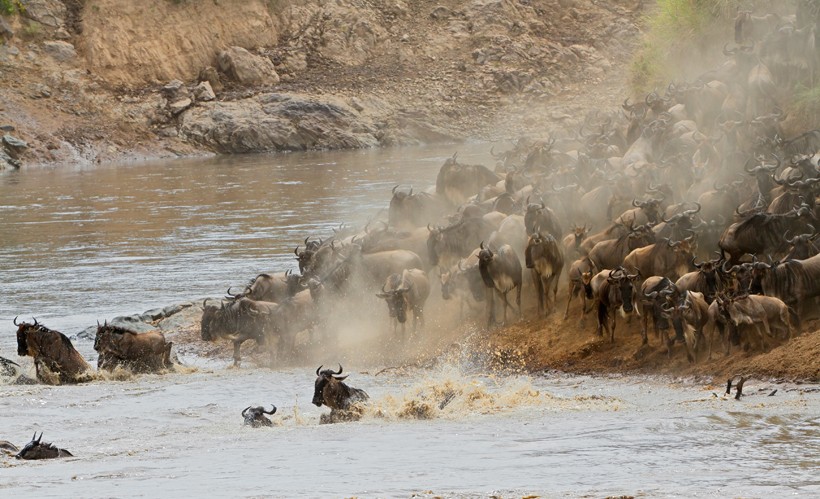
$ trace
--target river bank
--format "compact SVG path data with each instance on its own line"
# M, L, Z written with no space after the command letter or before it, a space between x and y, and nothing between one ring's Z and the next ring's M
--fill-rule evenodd
M0 99L0 127L27 146L4 165L60 165L136 161L208 154L375 147L470 140L500 140L573 132L588 110L617 105L623 98L629 57L640 32L637 23L643 3L625 0L605 5L585 1L537 2L404 2L395 0L295 3L227 0L219 3L158 2L149 9L120 0L68 2L22 2L27 10L3 17L6 28L0 46L0 84L7 90Z

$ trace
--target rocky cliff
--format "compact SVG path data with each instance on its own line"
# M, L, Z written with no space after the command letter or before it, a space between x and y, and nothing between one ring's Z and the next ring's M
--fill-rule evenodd
M146 2L119 0L14 0L14 13L2 16L0 55L0 125L7 136L5 165L105 161L209 152L234 153L332 148L352 148L544 134L574 121L583 110L612 104L623 92L624 66L638 30L635 21L641 10L640 0L598 2L591 0L304 0L154 0Z

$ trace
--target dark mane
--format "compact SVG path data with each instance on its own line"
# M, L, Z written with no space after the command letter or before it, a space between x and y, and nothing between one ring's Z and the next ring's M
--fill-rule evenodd
M64 334L58 331L50 329L45 326L41 324L34 325L25 323L30 327L33 328L38 332L43 333L54 334L59 335L60 339L64 346L68 347L70 349L74 349L73 345L68 337Z

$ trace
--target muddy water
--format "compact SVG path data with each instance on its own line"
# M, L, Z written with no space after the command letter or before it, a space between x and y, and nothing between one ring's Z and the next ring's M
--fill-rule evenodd
M0 497L344 497L406 497L431 493L462 497L542 495L553 497L628 495L659 497L677 496L816 497L820 492L820 396L782 385L774 398L765 396L775 388L757 380L746 383L747 398L740 401L720 397L721 388L634 378L602 379L556 376L532 377L487 377L476 364L453 362L436 369L378 372L382 366L348 365L353 385L368 390L373 401L361 422L319 426L319 415L328 410L310 405L314 367L288 370L234 369L189 359L194 366L184 373L100 380L79 387L0 386L0 438L23 444L35 430L78 457L48 462L22 462L0 457ZM308 233L325 234L341 221L360 222L385 205L396 182L430 185L440 164L457 149L442 148L247 157L84 169L37 170L0 174L0 355L24 362L15 355L11 318L33 316L70 334L103 319L203 296L217 295L260 272L292 267L292 249ZM241 426L242 407L271 403L279 407L274 427L254 430ZM464 162L489 162L484 146L457 148ZM79 342L80 351L90 357L89 342ZM450 393L455 395L443 409L438 406Z

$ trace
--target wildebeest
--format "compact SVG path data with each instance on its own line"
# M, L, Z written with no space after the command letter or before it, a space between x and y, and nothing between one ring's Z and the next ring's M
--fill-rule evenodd
M260 406L256 407L249 406L243 410L241 414L244 419L244 424L254 428L265 427L269 427L273 425L272 421L264 415L271 415L275 414L277 410L276 406L272 404L272 408L270 411L266 411L264 407Z
M158 331L138 333L119 327L110 325L106 322L98 326L94 344L94 348L98 353L98 369L112 370L119 366L137 372L154 372L172 367L171 355L172 342L167 342L163 334Z
M662 330L664 333L663 343L668 344L669 342L666 336L666 331L669 327L667 318L663 314L663 306L667 301L667 297L678 294L678 291L674 283L666 277L655 276L651 276L642 283L638 297L641 313L641 326L642 344L647 346L648 342L647 328L650 318L653 323L653 328L656 338L660 338Z
M720 289L720 280L717 274L721 259L708 260L698 264L694 256L691 263L697 270L684 274L674 283L679 291L690 291L703 293L707 303L711 303Z
M803 310L808 300L820 296L820 254L804 260L791 260L780 263L776 262L769 264L762 262L755 262L751 264L752 270L752 288L761 290L765 295L778 298L785 302L796 314L795 320L799 325L799 319L803 314Z
M512 308L506 296L509 291L516 290L516 305L520 316L521 310L521 300L522 270L519 259L510 245L504 245L494 252L482 242L480 246L479 258L479 271L487 290L488 304L488 317L487 328L495 324L495 313L494 298L496 294L500 297L504 308L503 314L505 324L507 319L507 307Z
M567 319L571 301L574 297L581 293L582 306L581 311L581 322L587 312L586 307L586 301L594 299L593 291L591 285L591 279L599 271L594 264L588 257L583 257L573 262L568 273L569 281L569 286L567 304L566 310L563 318Z
M68 337L57 331L51 330L34 320L33 324L22 322L18 324L15 316L14 325L18 326L17 333L18 355L23 356L27 355L34 358L37 378L40 382L48 384L60 384L90 381L92 369L82 356L74 347Z
M240 298L228 303L220 303L220 305L208 305L206 299L203 303L203 314L201 320L201 338L206 341L213 341L220 337L225 337L233 341L234 351L233 357L235 366L239 366L241 361L240 350L241 344L250 339L255 340L258 345L266 345L269 337L274 331L273 317L278 311L279 305L275 303L254 301L247 298Z
M787 230L794 230L799 228L794 225L801 218L815 218L812 212L807 206L802 206L784 214L755 213L728 227L721 236L719 246L724 255L728 254L731 263L737 263L740 257L745 254L762 255L768 252L776 252L784 246L783 236Z
M661 199L651 199L644 202L635 200L631 201L634 208L626 211L616 218L613 222L635 227L649 223L658 223L661 214L660 205Z
M623 266L631 271L648 276L658 275L676 280L681 276L689 271L690 262L693 258L693 239L686 239L682 241L675 241L667 240L636 249L627 255L623 261Z
M729 318L730 326L734 326L741 333L753 331L760 340L761 347L766 350L766 338L773 337L772 330L783 333L786 337L791 338L793 329L792 319L793 313L784 302L774 297L755 295L741 295L734 297L717 298L718 305ZM730 349L730 335L726 335L726 353L728 356Z
M424 325L423 309L430 292L429 280L423 270L417 269L408 269L399 274L391 274L387 279L381 291L377 296L384 299L388 306L389 315L393 323L393 331L395 336L398 324L401 324L403 335L405 332L405 324L407 320L407 312L411 309L413 316L413 332Z
M564 251L564 255L566 259L573 259L582 256L581 250L580 248L583 241L587 236L590 231L591 227L588 228L586 224L582 226L573 225L572 231L562 239L562 243Z
M357 404L366 403L369 399L368 394L363 390L351 387L343 382L348 376L339 376L344 369L339 364L339 370L335 372L330 369L322 370L322 366L318 367L316 371L317 376L312 403L318 407L324 405L331 408L330 418L322 419L322 422L332 422L338 420L350 420L357 419L359 415L353 411Z
M655 237L651 229L651 225L642 225L635 228L630 228L616 239L609 239L598 242L588 253L589 257L599 269L610 268L614 268L621 265L624 261L625 257L633 251L651 244L655 241Z
M20 449L12 443L5 440L0 440L0 453L4 453L14 455L18 453Z
M564 266L564 259L562 249L555 237L550 234L544 236L539 231L530 236L525 252L526 267L531 269L533 281L535 285L539 315L547 315L552 312L557 298L557 292L558 282Z
M472 196L478 194L482 187L498 183L503 177L482 165L471 165L458 163L456 159L457 153L452 158L448 158L439 171L436 181L436 195L448 200L453 206L459 206Z
M3 357L0 357L0 376L4 376L9 377L17 375L20 368L19 364Z
M423 192L414 194L412 186L408 192L399 191L397 185L393 189L388 211L388 224L393 227L402 228L408 228L422 227L439 219L446 211L446 204L430 194Z
M684 337L687 353L687 357L690 362L694 362L701 344L705 340L704 329L709 320L708 310L709 306L702 293L691 291L683 291L678 299L663 306L664 313L669 315L677 337Z
M611 270L602 270L598 275L605 273L605 278L597 289L596 296L598 307L598 325L597 332L599 336L603 336L605 328L610 334L610 342L614 342L614 335L616 323L616 310L620 308L627 314L631 313L634 308L633 304L634 282L640 276L636 274L627 274L626 270L622 268Z
M38 438L35 431L32 440L25 445L15 456L16 459L31 460L37 460L58 458L65 457L74 457L68 450L58 448L51 443L41 443L42 431Z
M256 276L246 288L242 295L255 301L280 302L294 295L304 289L302 276L292 273L291 269L282 273L272 274L263 273Z
M563 236L563 230L560 222L554 211L549 206L548 208L542 200L540 204L534 203L527 203L524 219L525 227L527 231L527 235L531 235L536 232L545 232L551 234L554 238L558 239Z
M443 271L440 276L442 296L443 300L449 300L454 298L459 300L460 308L460 319L464 319L464 304L469 303L480 302L485 300L484 286L478 266L478 254L481 250L476 248L471 255L464 259L459 260L458 264L454 265L447 272Z
M480 243L490 237L495 228L482 217L472 217L455 223L447 227L432 227L428 225L429 236L427 244L430 263L446 269L457 263L460 258L467 257Z

